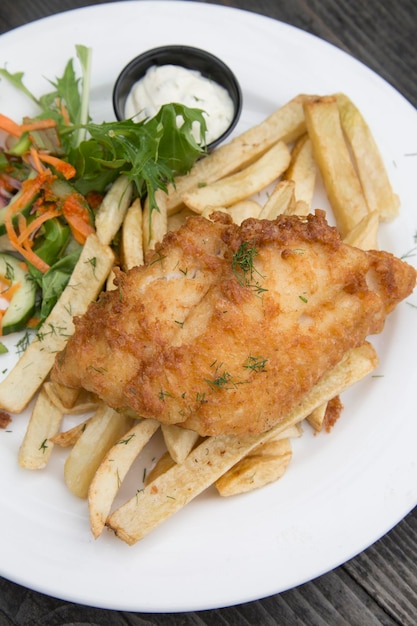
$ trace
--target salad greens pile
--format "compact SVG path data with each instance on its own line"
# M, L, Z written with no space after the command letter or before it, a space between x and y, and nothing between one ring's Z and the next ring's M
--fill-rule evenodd
M158 210L155 194L158 189L166 190L168 182L172 182L176 176L186 173L203 152L206 124L201 110L188 108L178 104L165 104L154 118L139 122L128 121L92 123L89 112L89 92L91 65L91 49L76 45L76 53L81 69L81 76L77 76L72 58L67 62L62 76L50 82L53 90L39 97L34 96L24 84L22 71L12 74L6 68L0 69L0 75L35 103L40 113L17 123L0 113L0 251L9 275L0 275L1 296L11 303L17 283L12 275L10 254L24 262L27 277L36 285L36 297L23 316L2 328L4 334L30 326L37 327L44 321L67 284L86 238L94 229L94 213L111 184L123 173L134 183L135 194L142 199L147 197L151 211ZM191 129L195 121L200 125L201 143L197 143ZM182 118L182 126L178 125L177 119Z

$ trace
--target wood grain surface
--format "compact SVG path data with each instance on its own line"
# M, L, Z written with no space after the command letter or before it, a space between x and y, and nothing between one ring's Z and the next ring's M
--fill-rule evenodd
M96 609L48 597L0 578L0 626L62 626L66 625L129 626L198 626L291 625L320 626L363 626L392 625L415 626L417 622L417 513L415 508L409 515L383 538L344 565L316 579L290 591L247 604L216 610L175 614L148 614ZM255 12L286 22L318 36L345 50L381 75L413 104L417 107L417 0L228 0L207 3L225 5ZM0 0L0 34L26 23L62 11L100 3L81 0Z

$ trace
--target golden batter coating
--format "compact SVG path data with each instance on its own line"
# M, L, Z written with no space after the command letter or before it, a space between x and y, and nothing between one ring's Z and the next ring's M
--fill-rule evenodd
M387 252L367 252L344 244L335 228L328 225L324 211L319 211L306 217L280 216L273 221L248 219L239 226L232 223L224 213L215 213L210 221L202 217L192 217L176 232L168 233L144 265L125 273L117 272L116 289L102 294L84 316L75 320L76 329L65 350L57 357L52 379L71 387L81 387L94 392L112 407L169 424L178 424L204 435L256 433L269 429L294 407L328 370L338 363L349 348L362 345L368 336L382 331L387 314L415 288L416 270Z

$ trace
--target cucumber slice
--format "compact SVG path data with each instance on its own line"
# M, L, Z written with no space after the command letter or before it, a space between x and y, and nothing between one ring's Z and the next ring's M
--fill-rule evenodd
M23 330L26 326L27 322L32 315L34 311L36 303L36 285L26 270L22 268L19 261L15 256L5 253L0 253L0 279L3 277L11 282L11 287L18 286L2 319L2 334L4 335Z

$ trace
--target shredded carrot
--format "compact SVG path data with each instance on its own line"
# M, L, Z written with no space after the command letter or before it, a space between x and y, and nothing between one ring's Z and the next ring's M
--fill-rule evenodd
M26 229L27 223L26 217L21 213L18 213L17 218L17 223L19 231L20 232Z
M33 165L36 171L40 173L44 171L45 169L40 159L38 151L32 146L31 145L29 152L33 162Z
M10 118L0 113L0 128L10 134L16 137L20 137L23 131L22 131L20 126Z
M57 217L60 213L55 208L45 212L41 215L36 218L28 225L24 229L20 229L19 225L19 235L17 240L19 245L23 245L24 241L28 239L35 231L39 229L42 224L52 218Z
M6 288L0 292L0 296L9 302L11 301L16 292L20 289L21 285L19 282L14 283L16 284L11 285L7 285L5 286ZM2 283L4 279L2 277Z
M70 227L75 240L79 243L83 245L90 234L94 232L94 228L90 221L88 209L84 197L75 192L66 198L62 206L62 211Z
M27 271L28 269L27 263L26 263L23 261L19 262L18 261L18 265L23 271Z
M58 105L65 124L69 126L71 123L68 111L64 103L61 99L57 99L57 105Z
M4 275L0 275L0 296L4 290L5 291L11 287L12 281Z
M21 245L17 244L16 238L16 234L12 235L12 234L8 232L8 235L11 243L17 252L18 252L31 264L41 272L44 273L48 270L50 266L39 257L32 251L27 249Z
M33 241L30 239L25 239L20 245L22 246L25 251L30 252L32 252L31 251L33 247Z
M41 318L31 317L26 324L27 327L32 329L37 327L39 325L40 319Z
M72 234L74 238L79 244L84 245L86 240L88 236L94 232L94 228L89 224L84 221L80 216L73 216L75 215L67 217L67 221L71 229Z
M20 196L16 197L9 205L6 213L11 217L12 214L17 213L30 203L35 197L46 183L52 181L54 178L52 174L49 170L40 173L34 178L25 180L22 184Z
M31 132L37 130L42 130L56 127L56 121L51 118L36 120L29 122L21 124L20 127L21 132Z
M26 228L30 228L30 233L46 219L54 217L58 214L54 208L52 213L48 213L48 218L42 218L34 225L24 226L25 238L21 237L22 233L18 234L15 229L13 221L13 216L19 216L20 211L33 201L39 192L55 179L50 170L46 169L34 178L25 180L22 184L21 195L9 204L6 209L4 220L7 235L10 243L17 252L19 252L24 259L44 274L50 266L31 250L33 243L29 237L29 232L26 233ZM23 222L20 218L20 225L23 226Z
M76 169L69 163L57 157L47 154L42 153L38 153L39 160L51 165L64 176L67 180L74 177L76 174Z
M45 262L30 249L26 246L17 244L16 240L11 242L16 251L20 253L25 259L37 269L44 274L51 267ZM10 235L8 232L9 237L10 239Z
M49 265L42 260L32 251L18 241L18 237L13 224L13 215L17 213L27 202L31 201L36 194L41 188L44 181L42 176L38 176L37 178L24 181L22 188L23 192L22 195L16 202L9 204L6 210L4 220L6 231L9 241L15 250L20 253L23 258L30 263L44 274L49 269ZM27 183L25 188L25 183Z
M94 210L98 208L101 204L102 201L104 197L104 194L99 192L93 191L91 191L87 193L85 197L90 207Z

